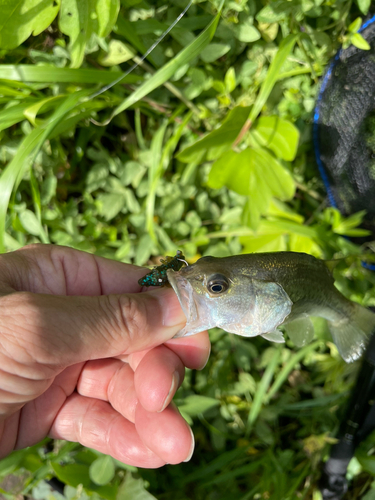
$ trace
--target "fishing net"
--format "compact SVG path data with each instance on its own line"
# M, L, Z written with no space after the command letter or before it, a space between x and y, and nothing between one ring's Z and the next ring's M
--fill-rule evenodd
M362 210L366 211L364 226L371 230L375 237L375 14L365 22L359 31L370 45L370 50L362 50L353 46L339 51L329 67L322 82L314 113L314 125L313 130L315 154L319 169L326 188L330 204L344 214L349 215ZM338 443L332 448L329 460L325 463L320 484L323 500L337 500L342 498L347 489L347 483L345 476L348 464L354 453L355 446L374 428L375 405L369 407L368 402L373 399L375 391L375 332L366 352L357 383L352 394L352 401L341 423ZM375 271L375 265L366 263L366 267Z
M375 235L375 15L365 22L359 31L371 46L370 50L362 50L353 46L339 51L330 65L321 85L314 114L314 146L318 166L328 194L330 204L340 210L343 214L348 215L366 209L365 224Z

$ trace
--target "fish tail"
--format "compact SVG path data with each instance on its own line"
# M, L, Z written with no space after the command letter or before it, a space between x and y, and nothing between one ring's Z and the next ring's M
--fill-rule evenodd
M354 307L350 316L343 316L339 321L328 321L329 329L340 354L347 363L352 362L360 358L364 351L371 333L375 328L375 314L369 310L358 304L352 303Z

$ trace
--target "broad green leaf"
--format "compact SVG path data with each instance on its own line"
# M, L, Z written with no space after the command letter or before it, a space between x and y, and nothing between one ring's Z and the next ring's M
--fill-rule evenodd
M263 82L252 109L249 115L250 124L254 122L267 100L277 80L278 80L281 69L293 48L297 40L299 35L289 35L281 42L277 53L270 64L266 77Z
M225 75L224 81L225 83L225 88L226 92L231 93L236 87L236 76L235 71L233 67L229 68Z
M250 18L240 23L239 26L234 29L234 34L237 39L242 42L246 43L250 43L255 41L261 38L260 34L253 24L252 20Z
M97 485L91 481L89 474L89 467L86 465L82 465L77 463L61 465L52 461L51 465L58 479L65 484L75 487L77 487L81 485L90 492L97 492L102 497L109 500L115 500L116 498L117 487L108 485Z
M49 26L58 14L61 0L46 1L36 0L0 0L0 48L7 49L16 48L28 38L31 34L35 36L39 34Z
M182 404L179 405L179 410L187 414L192 417L205 412L212 408L220 405L220 401L216 399L209 397L194 394L188 396L184 399Z
M98 62L103 66L112 66L120 64L127 61L133 57L136 53L133 48L129 45L124 43L119 40L111 40L108 45L108 53L105 54L98 58Z
M23 450L18 450L13 452L9 455L0 461L0 477L6 476L7 474L11 474L19 465L25 457L29 452L29 450L25 449Z
M259 186L259 189L254 191L253 195L248 197L243 209L241 217L241 223L255 230L257 229L259 224L261 215L267 213L268 211L271 200L271 196L266 186Z
M278 230L278 231L286 233L293 233L297 235L306 236L315 239L319 239L319 233L315 227L313 227L289 221L284 220L277 218L268 218L267 220L263 220L261 224L260 228L264 234L269 234Z
M297 150L299 138L299 130L289 121L276 116L269 116L267 117L260 117L257 121L252 133L260 145L267 147L273 151L277 157L290 161L294 160Z
M9 251L13 251L23 247L23 244L18 241L7 233L5 233L4 236L5 249Z
M306 253L314 255L316 257L322 258L322 252L319 246L311 237L294 234L290 234L289 239L289 249L290 251Z
M204 152L212 148L226 146L230 146L236 138L247 118L250 108L248 107L237 106L230 111L220 127L217 129L211 132L201 139L192 145L187 147L177 154L177 158L181 161L188 163L192 162L196 159L197 153Z
M293 179L289 173L272 155L262 148L252 149L248 148L240 153L237 153L231 150L223 154L212 166L208 179L208 186L215 188L219 188L224 185L238 193L249 197L243 212L243 223L256 230L259 223L261 215L266 213L270 204L272 197L275 196L282 200L289 200L294 194L295 188L295 184Z
M207 63L210 63L215 61L226 54L230 50L231 46L229 45L217 43L213 43L208 45L201 51L200 56L203 61Z
M283 20L287 15L286 10L281 9L277 9L277 2L267 5L257 13L256 18L259 22L268 23L274 23ZM275 8L272 8L274 4ZM293 5L292 9L295 6Z
M279 28L279 24L277 23L263 23L259 22L258 24L258 28L260 32L263 39L268 43L274 41L278 33Z
M49 175L44 179L41 190L41 203L45 205L48 204L56 193L57 182L57 178L53 175Z
M141 478L135 478L132 473L128 471L123 482L118 489L118 492L116 500L158 500L154 496L145 489L144 480Z
M107 179L109 174L108 165L101 163L96 163L90 170L86 178L86 190L90 193L105 185Z
M355 33L360 29L362 23L362 19L359 17L357 17L348 27L348 32Z
M96 13L98 21L98 30L97 32L98 36L103 38L109 35L113 28L116 22L118 15L120 7L120 0L96 0Z
M243 246L243 252L246 253L273 252L287 251L287 242L284 234L279 232L272 234L263 235L259 234L259 225L255 235L254 236L248 237L241 237L240 241Z
M116 193L104 193L99 195L97 199L100 205L100 214L104 216L107 221L111 220L121 211L125 204L125 198L124 194Z
M100 37L105 37L111 30L117 18L120 3L119 0L63 0L59 20L59 27L62 32L70 38L69 49L71 56L71 67L76 68L81 65L84 57L86 47L93 34L97 34Z
M269 208L269 215L276 218L284 219L303 224L304 220L304 217L298 213L293 210L288 204L284 203L279 200L273 199Z
M372 455L367 454L362 451L364 450L360 450L360 452L356 453L356 457L363 469L373 475L375 475L375 457ZM375 491L373 491L373 496L370 496L370 498L375 498Z
M43 229L40 223L40 222L36 216L33 212L27 209L22 212L18 215L21 223L23 227L28 233L36 236L40 236L43 231Z
M113 478L115 474L115 468L114 461L111 456L105 455L98 458L92 463L89 468L89 474L90 478L95 484L100 485L104 485L109 483Z
M365 15L367 15L368 12L371 5L371 0L356 0L356 2L361 12Z
M366 214L365 210L355 213L348 217L344 219L341 215L337 209L331 209L332 219L332 228L334 233L348 236L359 237L369 236L371 233L371 231L365 229L359 228Z
M163 84L174 75L177 70L200 54L204 47L206 47L214 35L221 15L221 5L218 13L215 17L203 32L190 44L180 52L170 61L166 64L151 77L142 85L131 94L123 103L116 108L112 115L112 118L131 106L157 88Z
M354 33L350 38L350 40L354 46L362 50L370 50L371 47L369 43L365 40L361 34L357 33Z
M297 250L293 245L299 241L305 245L310 244L308 252L317 257L321 257L321 251L315 241L319 240L319 235L316 229L302 224L284 220L279 218L272 218L268 217L267 219L262 219L254 232L250 235L240 235L240 241L243 246L243 253L282 251L288 250L299 251L304 250Z
M0 65L0 73L2 77L11 80L21 82L59 83L82 83L95 84L99 83L108 84L116 80L121 76L121 72L115 71L116 72L91 69L60 68L50 65L37 66L31 65ZM134 74L129 74L120 83L136 83L143 79Z
M51 463L52 467L56 474L58 478L66 484L73 486L77 486L81 484L86 488L90 487L89 467L87 465L75 464L71 464L61 465L57 463Z
M290 199L294 194L295 188L295 184L290 174L272 155L262 148L252 149L248 148L239 153L232 151L228 151L212 165L208 180L208 184L214 188L219 188L224 185L240 194L245 195L264 197L276 196L282 200Z

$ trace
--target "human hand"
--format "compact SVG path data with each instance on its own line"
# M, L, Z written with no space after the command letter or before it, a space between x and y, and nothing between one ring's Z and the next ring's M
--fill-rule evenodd
M190 458L194 447L194 440L189 427L170 401L183 380L185 367L197 369L204 367L209 355L209 339L206 331L194 336L170 340L182 327L186 320L172 289L155 289L142 292L137 280L145 274L145 269L109 260L68 248L49 245L33 245L0 257L0 459L16 449L34 445L46 436L78 442L85 446L94 448L128 464L148 468L159 467L167 463L178 463Z

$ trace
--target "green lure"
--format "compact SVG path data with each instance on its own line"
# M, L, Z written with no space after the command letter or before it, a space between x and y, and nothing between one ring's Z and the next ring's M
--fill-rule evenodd
M187 264L184 256L180 250L177 250L176 255L173 257L168 256L163 260L161 260L162 264L154 268L151 272L147 274L138 281L139 285L144 286L164 286L168 283L167 272L168 269L172 269L174 271L179 271L184 264L188 265Z

